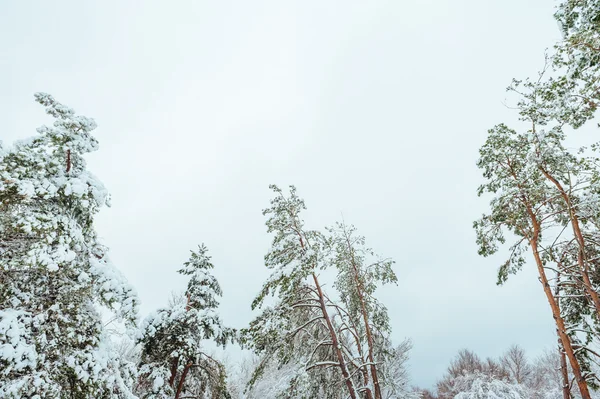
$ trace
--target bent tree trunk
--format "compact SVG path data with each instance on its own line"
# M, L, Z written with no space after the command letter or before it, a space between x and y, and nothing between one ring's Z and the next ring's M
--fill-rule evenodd
M573 206L570 196L564 189L561 183L548 172L544 169L540 168L545 177L558 189L562 198L566 205L571 226L578 245L577 263L580 269L581 275L583 282L583 287L585 292L591 299L596 311L597 316L600 318L600 297L594 288L589 275L589 267L586 260L585 249L585 240L581 230L579 218Z
M351 378L343 355L341 349L339 341L337 337L337 333L334 328L327 310L323 292L321 286L315 273L312 273L313 280L317 291L319 304L322 314L327 326L332 342L332 346L337 357L340 369L349 393L349 397L352 399L358 399L355 387ZM300 233L300 229L296 227L295 231L298 236L301 247L305 249L304 239Z
M374 387L376 399L382 399L381 387L380 387L377 369L374 357L374 342L369 320L368 313L363 293L364 289L360 280L359 272L354 255L353 249L348 239L346 239L348 249L351 255L351 259L353 270L354 278L361 307L361 311L365 328L367 338L368 350L368 357L370 364L370 372Z
M574 376L583 399L591 399L589 389L585 380L582 374L580 365L575 355L569 336L567 335L564 320L561 316L559 306L552 292L547 278L542 260L539 253L538 240L540 229L536 219L532 217L534 224L534 230L533 237L529 240L537 266L541 282L548 301L550 305L557 327L558 334L566 355L569 360Z
M325 302L323 293L317 277L313 272L312 276L318 293L320 307L328 328L332 341L332 345L338 359L339 365L340 368L351 399L357 399L357 396L354 385L350 377L343 354L342 354L336 332L331 322L330 316L329 316Z

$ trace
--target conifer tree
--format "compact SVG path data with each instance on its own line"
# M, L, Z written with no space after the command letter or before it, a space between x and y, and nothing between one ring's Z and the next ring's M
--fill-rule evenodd
M209 272L214 268L205 246L200 245L197 252L192 251L190 258L178 272L189 277L187 288L182 299L168 308L160 309L146 319L141 326L138 341L141 346L140 369L141 380L138 389L141 397L154 399L192 397L204 397L214 399L226 399L230 397L226 385L224 365L205 352L202 342L209 339L224 347L228 341L234 341L235 331L224 326L217 311L219 305L218 298L223 294L217 279Z
M365 247L365 237L355 235L356 230L355 226L347 226L343 223L337 223L335 227L329 229L328 246L332 251L331 263L338 271L335 286L340 295L349 323L346 327L350 331L355 331L356 351L360 354L362 362L359 367L365 369L365 381L372 381L372 397L378 399L382 398L378 366L384 363L387 352L385 344L391 331L387 309L375 298L374 293L379 284L395 283L397 278L392 268L394 262L389 259L379 259L372 249Z
M518 107L521 120L531 127L522 133L501 124L490 130L485 144L481 147L478 165L487 181L479 187L479 194L490 193L495 196L490 203L491 212L475 223L480 254L487 256L496 252L499 244L504 244L506 231L518 238L510 249L509 259L499 268L499 283L503 283L510 273L518 271L525 263L524 252L528 248L532 251L545 294L556 322L561 345L573 370L583 398L589 397L588 385L596 386L595 377L590 368L590 343L599 338L600 302L598 291L598 225L596 221L600 210L598 159L582 148L576 155L565 146L565 122L561 117L564 103L559 97L565 93L549 92L543 80L543 71L537 81L514 82L510 89L522 95Z
M355 235L355 229L341 224L327 230L328 234L306 229L299 213L305 209L304 201L298 197L293 186L288 197L276 186L270 186L276 195L269 208L262 212L270 217L267 221L268 231L274 233L272 248L265 257L265 264L273 271L252 306L262 309L261 313L242 334L244 344L260 356L261 361L249 383L250 391L266 370L276 367L287 370L287 388L278 395L283 398L340 398L344 397L357 398L409 397L402 360L407 350L406 346L394 348L389 339L390 328L386 308L374 298L375 289L381 284L397 281L391 267L392 261L378 257L364 245L364 238ZM332 299L324 289L320 274L324 270L337 271ZM265 301L269 295L276 295L275 303L268 307ZM399 362L395 369L393 362Z
M108 193L100 181L86 169L85 154L98 149L98 143L91 133L96 127L95 120L80 116L45 93L36 93L35 98L55 120L53 125L37 128L38 135L0 151L0 398L130 398L136 371L133 365L119 358L112 346L109 335L104 331L100 309L107 308L131 327L136 323L138 301L134 291L110 262L107 248L98 241L93 222L101 207L108 204Z
M289 379L289 388L281 396L307 398L318 393L323 394L322 390L327 388L317 382L330 376L335 378L326 385L339 387L340 382L350 399L358 399L358 394L355 380L351 377L347 358L342 351L341 340L345 338L340 335L332 316L331 301L323 291L318 274L323 265L325 237L317 231L305 229L300 213L305 207L304 201L296 195L296 188L290 187L289 199L278 186L271 185L271 189L277 194L271 202L271 207L264 210L262 214L270 216L266 223L269 232L274 234L272 248L265 257L265 263L273 272L252 304L253 309L265 307L262 312L243 333L243 343L261 356L263 360L250 382L250 387L258 379L270 360L282 365L293 361L300 365ZM276 294L278 300L274 306L263 306L267 296Z
M557 78L549 80L548 88L552 91L557 91L561 93L561 115L565 116L565 120L577 128L592 118L600 103L600 0L565 0L558 5L555 17L561 28L562 40L557 43L555 47L556 52L553 58L555 68L559 73Z
M560 25L563 37L555 46L555 52L547 57L544 69L536 80L514 81L509 89L521 96L518 106L520 118L531 126L526 132L519 133L501 124L490 131L486 144L482 147L479 163L488 182L480 187L480 194L487 192L497 194L491 203L492 213L476 222L481 255L487 256L497 250L496 243L503 243L505 239L502 229L506 228L520 238L511 248L509 260L500 268L499 281L503 281L525 263L523 244L527 244L533 253L544 289L556 320L561 356L567 356L583 398L589 397L588 386L597 387L597 379L590 365L600 359L591 346L600 339L600 246L598 216L600 212L600 163L598 158L583 147L576 155L564 145L566 126L579 128L595 117L600 98L600 3L596 0L565 0L559 4L555 16ZM569 397L566 382L562 384L564 396ZM562 373L566 381L567 369L564 361ZM597 145L591 145L591 151L598 150Z

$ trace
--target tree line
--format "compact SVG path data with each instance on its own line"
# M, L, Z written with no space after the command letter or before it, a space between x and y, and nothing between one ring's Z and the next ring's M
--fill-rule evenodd
M138 325L137 321L138 297L111 262L106 248L99 242L93 224L94 217L110 197L101 182L87 170L84 155L99 148L91 132L97 127L92 119L81 116L46 93L36 93L35 98L55 120L53 126L41 126L36 137L18 143L2 152L0 167L1 234L0 309L0 396L7 398L35 397L40 398L230 398L224 364L204 350L207 339L221 346L235 343L253 351L259 358L243 391L250 392L268 370L286 370L279 397L343 397L377 399L402 396L408 389L400 360L405 353L391 342L388 309L374 297L378 286L397 282L392 260L378 256L352 226L341 222L320 230L307 229L301 216L306 206L292 185L287 193L272 185L274 196L265 211L267 231L273 236L272 247L264 257L271 274L250 306L259 313L247 328L238 330L224 326L218 312L221 287L211 271L214 267L205 245L200 245L177 272L189 278L185 292L166 307L154 312ZM136 346L132 355L122 356L103 320L102 311L111 311ZM325 287L320 273L327 271L336 275L331 287Z
M139 323L137 294L109 259L108 250L98 239L94 226L95 215L111 202L107 189L87 168L85 155L98 149L95 120L82 116L43 92L34 96L55 122L37 129L37 135L8 147L0 144L0 396L4 398L218 398L247 397L380 399L387 398L488 398L590 398L600 384L597 368L600 356L595 348L600 336L600 160L596 143L573 150L565 140L593 122L600 99L600 0L567 0L560 3L555 14L563 34L534 79L514 80L508 90L517 97L518 120L514 129L503 123L490 128L477 164L485 178L477 193L489 200L489 211L474 223L480 255L489 256L508 246L507 260L498 269L498 285L526 266L535 268L556 325L558 348L532 366L518 347L511 348L500 360L482 360L472 352L461 351L433 392L410 389L405 364L411 342L392 343L388 309L375 296L378 286L397 283L393 260L376 254L354 228L343 220L317 230L307 227L302 217L307 207L293 185L287 191L273 185L271 202L263 212L272 243L264 262L271 273L250 306L257 316L242 330L225 326L217 311L223 291L211 271L215 266L203 243L177 271L188 278L186 291ZM205 350L207 341L223 347L235 344L253 352L255 357L239 366L236 377L224 362ZM105 321L107 311L131 345L122 347ZM324 284L325 275L333 276L329 284Z
M524 350L519 345L514 345L508 348L498 359L490 358L483 359L475 353L467 349L462 349L451 362L442 378L437 382L433 390L426 389L418 391L423 399L453 399L502 398L511 399L522 398L539 399L560 398L564 397L564 393L561 357L557 350L547 350L539 356L533 359L529 358ZM576 398L582 397L575 390L572 394L569 386L569 397ZM573 373L570 369L566 369L571 378Z

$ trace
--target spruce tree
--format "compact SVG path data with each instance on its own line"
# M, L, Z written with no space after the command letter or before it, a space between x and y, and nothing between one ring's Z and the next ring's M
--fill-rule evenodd
M140 368L140 383L138 390L141 397L154 399L190 397L204 397L214 399L225 399L230 397L226 387L225 372L223 364L208 354L201 343L206 340L211 340L222 346L235 339L235 330L224 327L217 311L219 305L218 298L223 294L217 279L209 272L214 268L205 246L200 245L197 252L192 251L190 258L178 272L189 277L186 291L179 301L166 308L160 309L143 321L138 338L141 347Z
M70 108L61 104L48 94L36 93L35 98L55 120L53 125L37 128L38 135L3 149L0 155L0 397L5 398L132 398L131 388L136 374L133 365L122 360L113 349L109 336L103 328L101 309L108 309L132 328L136 323L138 301L134 292L108 258L108 249L99 242L94 227L94 217L104 205L108 205L108 192L99 180L86 169L85 154L98 149L98 143L91 133L97 126L93 119L78 115Z

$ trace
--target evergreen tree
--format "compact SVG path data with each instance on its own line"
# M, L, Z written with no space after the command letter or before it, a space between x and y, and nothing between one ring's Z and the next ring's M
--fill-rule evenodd
M40 126L37 136L0 150L0 397L5 398L126 398L133 397L130 390L135 377L134 365L121 360L113 349L109 335L104 331L100 309L107 308L131 327L135 326L138 302L134 292L110 261L107 248L99 243L93 224L94 217L103 206L108 204L108 193L100 181L86 169L84 154L98 149L98 143L91 133L96 127L95 120L78 115L46 93L36 93L35 98L55 120L53 126Z
M329 234L306 229L299 213L305 209L304 201L298 197L292 185L288 198L277 186L271 186L277 195L263 213L270 216L267 221L268 231L275 233L272 248L265 258L266 264L273 272L254 301L253 308L262 308L262 312L243 333L245 344L262 358L249 384L251 390L268 369L275 367L287 370L287 387L278 397L291 398L383 398L408 397L402 357L406 352L393 347L389 339L390 328L386 308L373 297L377 285L397 281L391 266L393 261L379 258L372 251L364 246L364 238L355 235L355 229L341 224L327 230ZM336 298L332 299L324 290L319 272L323 270L338 271L334 285ZM264 306L268 295L276 295L277 299L273 306Z
M219 284L210 271L214 266L205 246L200 245L197 252L192 251L190 258L178 272L189 277L188 285L183 298L167 308L161 309L145 319L140 329L138 342L141 346L140 369L141 380L138 389L141 397L154 399L190 397L204 397L214 399L225 399L230 397L226 387L225 372L223 364L206 353L202 345L203 340L212 340L219 345L225 346L228 341L234 341L235 331L224 326L217 312L219 304L218 298L223 295Z
M552 91L557 91L561 93L562 110L561 114L565 120L577 128L593 117L600 103L600 0L565 0L558 5L555 17L559 24L563 38L555 46L556 53L553 57L553 63L559 74L555 79L549 80L548 89Z
M561 214L556 212L556 204L557 192L548 184L535 158L538 136L532 131L528 134L520 134L501 124L491 130L485 145L480 149L481 157L478 164L484 171L487 182L479 188L479 193L489 192L496 195L490 203L491 213L482 217L475 225L480 255L488 256L498 251L498 245L505 242L505 230L517 237L515 243L511 246L509 258L499 269L499 284L503 283L510 273L514 273L525 264L524 252L528 246L532 252L545 295L550 305L560 338L575 374L582 395L589 395L585 375L586 360L583 352L576 352L574 347L578 341L574 330L569 330L559 303L551 288L551 279L548 275L551 260L547 246L551 246L557 237L550 235L552 231L561 225Z
M293 362L298 367L288 368L287 387L277 395L283 398L338 397L341 388L353 399L358 397L355 381L350 375L347 356L342 352L341 340L346 338L339 331L331 314L333 304L323 291L317 272L323 267L325 237L317 231L305 229L300 213L305 207L304 201L296 195L295 187L291 187L289 198L276 186L270 186L277 196L271 201L271 207L264 210L262 214L270 216L267 222L268 233L274 233L272 248L265 257L265 263L273 272L252 304L253 309L262 308L262 312L243 333L243 343L261 357L261 361L250 381L251 389L271 363L282 368ZM272 306L265 306L264 301L270 295L277 295L277 302Z
M480 193L487 192L498 194L491 203L493 211L476 223L481 254L488 255L496 251L496 243L504 243L503 227L520 237L511 248L509 260L500 269L499 277L502 282L525 263L523 256L524 242L532 250L546 295L556 320L560 355L567 357L575 375L583 397L590 397L584 385L597 386L597 378L591 366L598 356L591 346L600 339L600 246L600 233L598 219L600 212L600 161L592 152L599 149L596 143L590 147L592 151L582 147L576 154L564 145L567 126L579 128L595 117L600 99L600 3L596 0L565 0L558 5L555 17L560 25L563 37L555 46L555 51L546 57L546 66L535 80L515 80L509 89L521 96L518 106L521 121L526 121L531 128L521 133L500 124L491 130L486 143L482 148L479 163L488 182L480 188ZM567 362L562 361L564 398L568 397Z
M387 347L391 330L387 310L374 296L375 291L379 285L396 282L397 278L392 268L394 262L389 259L380 259L373 250L365 246L365 237L355 235L356 230L355 226L347 226L343 223L339 223L334 227L328 229L329 233L328 244L332 254L330 264L336 268L338 273L335 283L335 287L340 294L340 298L346 312L346 317L339 320L348 319L349 323L344 327L351 331L355 331L354 338L356 345L355 351L361 358L360 368L364 369L365 383L372 382L372 397L378 399L382 398L378 365L385 364L388 356L393 356L395 352Z
M503 283L510 273L518 271L525 263L524 252L527 247L532 251L545 294L552 310L561 344L577 379L583 398L589 397L587 385L596 386L595 377L590 368L590 356L595 356L589 345L600 337L600 297L598 293L600 270L598 260L600 231L598 227L600 180L599 159L584 148L573 154L565 145L565 122L561 115L579 115L577 110L565 108L565 93L548 91L543 71L537 81L514 82L510 89L521 96L518 106L520 119L530 125L529 129L519 132L501 124L490 130L485 144L481 147L478 165L487 181L479 189L479 194L488 193L495 195L490 204L491 212L475 223L480 254L487 256L496 252L499 244L504 244L506 231L518 237L511 249L508 261L499 268L499 283Z

